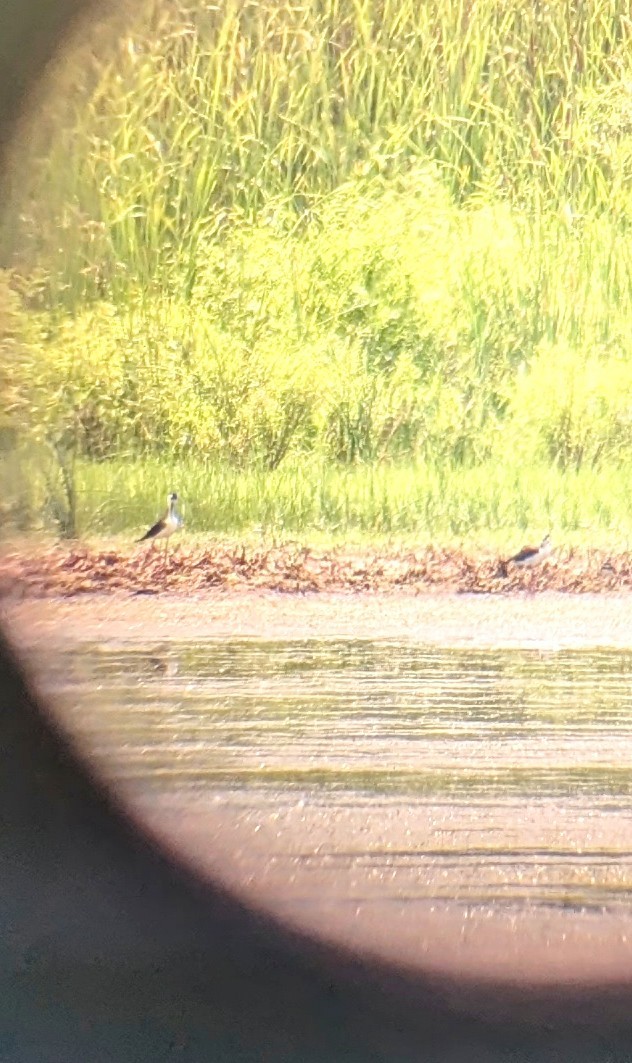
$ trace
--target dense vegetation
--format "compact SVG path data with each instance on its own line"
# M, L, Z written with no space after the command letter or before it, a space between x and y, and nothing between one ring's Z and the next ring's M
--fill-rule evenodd
M311 529L451 536L537 526L627 537L632 529L625 474L632 455L632 292L630 242L632 147L632 21L622 0L530 2L414 0L233 0L221 5L154 0L119 33L104 25L50 79L59 90L16 149L1 237L5 271L0 277L3 361L5 514L25 527L53 521L64 532L120 531L152 514L164 487L175 485L190 499L190 527L231 532L259 527L309 535Z

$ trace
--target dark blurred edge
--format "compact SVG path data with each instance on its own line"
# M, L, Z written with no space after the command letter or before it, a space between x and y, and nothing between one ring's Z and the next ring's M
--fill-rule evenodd
M28 684L3 637L0 641L0 811L2 858L0 869L0 1063L98 1063L102 1060L324 1061L413 1060L462 1061L525 1060L613 1061L632 1058L632 994L626 984L575 992L571 986L539 995L528 990L440 981L420 973L382 968L291 934L162 855L92 779L89 771L28 692ZM0 0L0 154L7 147L26 99L61 42L88 12L101 18L111 5L73 0Z

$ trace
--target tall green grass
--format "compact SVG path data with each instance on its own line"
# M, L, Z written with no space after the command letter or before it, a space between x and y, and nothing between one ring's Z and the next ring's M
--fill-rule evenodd
M12 184L20 191L20 210L5 217L5 238L22 260L40 266L40 290L55 304L106 294L127 301L130 286L190 295L205 248L242 219L266 218L273 228L319 217L323 200L342 184L359 176L385 181L421 160L436 162L455 201L500 198L543 214L570 204L575 212L604 208L627 217L632 146L629 95L632 23L624 0L586 0L582 3L482 0L478 3L405 0L257 0L205 5L189 0L127 5L128 30L120 36L102 27L58 74L59 97L29 134L31 155L16 155Z
M338 463L417 461L471 465L489 460L542 461L570 468L624 459L632 448L632 281L629 240L609 218L586 219L570 227L553 213L534 230L529 217L502 204L460 208L452 203L436 175L421 168L383 188L353 183L340 187L323 210L323 224L280 237L261 223L244 226L202 257L197 284L187 300L162 292L140 293L125 306L102 300L60 317L48 311L24 313L10 290L5 293L15 319L7 339L13 363L5 385L13 417L53 444L92 459L199 456L242 469L254 465L271 472L292 456L310 453Z
M123 36L104 25L52 76L60 94L29 127L14 156L0 235L0 351L4 404L0 426L8 511L20 526L53 525L64 533L119 530L150 506L164 470L192 470L188 497L207 528L224 531L263 526L459 536L514 525L628 528L627 497L619 482L632 453L632 278L629 231L632 148L632 24L622 0L516 4L397 0L310 0L209 4L153 1L129 12ZM97 486L118 468L119 490Z
M413 545L468 542L509 551L523 534L540 536L552 528L557 546L579 544L629 549L632 542L632 528L627 471L620 466L563 473L552 467L526 465L520 468L487 463L471 469L424 464L396 466L356 465L345 469L322 461L310 464L290 462L271 474L254 469L238 472L233 468L190 458L173 461L78 463L74 471L77 491L76 534L90 538L117 535L130 542L164 511L167 492L176 488L185 520L185 540L196 542L219 536L239 537L270 544L294 540L315 544L382 542ZM5 512L5 534L11 535L21 513L28 523L37 512L41 531L64 533L67 506L63 487L41 463L33 463L32 451L23 455L19 469L28 475L29 500L34 512L25 511L25 495L15 485L16 465L0 464L0 485Z

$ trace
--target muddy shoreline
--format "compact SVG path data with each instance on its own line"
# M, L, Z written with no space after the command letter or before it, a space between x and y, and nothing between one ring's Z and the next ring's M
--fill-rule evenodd
M632 591L632 554L560 548L536 568L519 569L510 564L506 571L498 554L428 547L419 550L352 548L321 550L292 543L272 547L219 543L191 547L178 544L166 557L162 548L100 548L79 544L37 548L32 546L0 555L0 597L73 597L88 594L161 594L255 589L305 595L338 592L406 592L413 595L440 592L505 596L516 592L537 593L548 591L570 594Z
M219 591L193 594L131 595L122 593L108 595L88 594L73 598L5 599L0 605L0 621L14 644L25 649L94 641L148 643L221 638L296 639L378 639L411 640L421 644L477 648L520 648L544 651L595 647L632 648L632 597L628 594L599 594L567 595L551 592L534 595L504 595L414 594L403 592L294 594L247 589L233 592Z

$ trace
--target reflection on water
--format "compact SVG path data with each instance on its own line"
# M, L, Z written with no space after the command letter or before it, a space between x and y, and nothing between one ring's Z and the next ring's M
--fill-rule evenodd
M245 813L275 827L272 860L281 875L284 860L300 861L303 877L324 889L342 867L363 892L384 889L384 870L397 879L397 896L450 897L472 901L612 907L632 900L632 653L613 650L543 652L427 648L400 642L342 640L258 641L253 639L194 643L80 645L51 655L45 664L49 688L62 694L67 719L114 776L140 803L168 798L216 800L228 825Z

